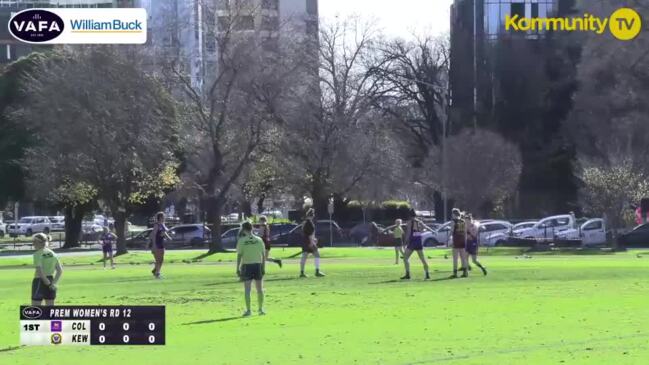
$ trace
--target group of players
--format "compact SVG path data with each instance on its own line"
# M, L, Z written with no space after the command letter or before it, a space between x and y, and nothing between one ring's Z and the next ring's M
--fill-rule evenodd
M448 245L452 246L453 260L453 273L449 278L458 278L458 261L462 264L459 269L462 273L462 277L467 277L471 267L468 262L469 255L472 259L473 263L481 269L484 275L487 275L487 270L478 260L478 245L479 225L477 221L474 221L471 214L462 212L455 207L452 211L452 218ZM391 231L394 237L395 259L395 264L398 264L399 257L402 257L405 269L405 275L400 279L405 280L411 279L410 268L410 257L416 252L423 266L426 280L430 279L429 268L426 258L423 252L424 248L421 236L423 222L417 219L414 210L412 210L405 225L404 231L402 219L397 219L394 225L386 228L384 232Z
M260 221L259 233L255 234L253 224L245 221L241 226L236 247L237 255L236 274L244 284L244 295L246 306L245 316L251 316L251 288L254 280L257 293L259 315L265 314L263 280L266 262L272 262L282 268L282 260L270 257L270 229L266 217L261 216ZM32 284L32 305L40 305L44 300L46 305L53 305L56 297L56 285L61 277L63 270L57 255L48 248L49 237L41 233L33 237L35 251L33 255L35 274ZM471 267L468 261L468 257L487 275L486 268L477 260L478 250L478 231L479 227L470 214L463 213L458 209L453 209L449 243L453 249L453 273L450 278L458 278L458 260L461 264L462 277L467 277ZM395 246L396 264L402 256L406 274L400 279L405 280L410 279L410 257L416 252L423 265L426 279L430 279L429 267L423 252L424 247L421 237L422 222L417 219L415 212L411 211L404 230L402 219L397 219L394 225L384 230L392 232ZM303 240L300 264L300 278L306 278L305 267L309 254L314 256L316 277L325 277L320 268L320 255L315 234L315 211L309 207L302 224ZM150 236L150 246L154 259L154 267L151 272L156 279L162 278L160 273L164 260L164 241L170 239L167 228L164 223L165 215L161 212L156 214L156 220ZM110 231L108 227L104 227L103 233L98 237L102 247L104 269L108 260L115 269L112 247L116 240L115 234Z

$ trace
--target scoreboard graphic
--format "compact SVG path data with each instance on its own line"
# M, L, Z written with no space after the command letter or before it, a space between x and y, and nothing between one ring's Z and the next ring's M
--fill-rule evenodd
M165 306L20 306L20 345L165 345Z

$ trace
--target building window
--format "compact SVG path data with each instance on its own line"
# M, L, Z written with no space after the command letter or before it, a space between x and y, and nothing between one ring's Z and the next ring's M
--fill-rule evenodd
M273 10L278 10L279 8L279 0L263 0L262 3L262 9Z
M537 3L532 3L531 6L531 17L534 18L538 18L539 16L539 4Z
M512 3L511 6L511 11L510 13L512 17L514 17L518 15L518 17L524 18L525 16L525 3Z
M262 30L271 31L275 31L279 30L279 18L276 16L268 16L264 15L262 18L262 22L261 27Z
M238 31L249 30L254 30L254 17L252 16L237 16L234 22L234 30L240 30Z

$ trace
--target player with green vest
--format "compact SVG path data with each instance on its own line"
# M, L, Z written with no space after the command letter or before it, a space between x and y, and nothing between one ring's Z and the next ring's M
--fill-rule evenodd
M403 250L404 242L404 231L402 227L402 219L396 219L394 225L389 227L385 228L383 232L392 231L394 241L395 255L395 264L399 265L399 257L404 255L404 248Z
M50 237L42 233L33 236L33 245L36 250L33 255L33 262L35 269L34 278L32 282L32 305L36 306L40 306L44 299L47 306L52 306L56 297L57 284L62 274L63 269L56 254L48 248Z
M251 315L251 284L254 279L257 293L259 313L261 315L265 314L263 307L264 299L263 282L263 278L265 271L266 252L263 240L252 233L253 227L250 222L244 222L241 227L237 244L237 274L244 283L246 310L242 316L246 317Z

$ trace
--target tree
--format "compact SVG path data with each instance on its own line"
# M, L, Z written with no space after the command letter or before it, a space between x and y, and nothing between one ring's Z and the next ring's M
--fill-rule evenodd
M633 222L633 214L629 207L630 202L639 202L641 198L649 196L649 181L645 175L635 169L632 163L625 161L621 161L613 166L588 165L583 168L580 174L583 185L580 191L580 200L586 210L594 214L605 214L608 227L613 231L613 244L617 245L617 229L622 228Z
M366 190L361 187L369 183L380 185L387 181L378 177L387 175L391 153L386 150L391 145L383 143L389 133L384 127L384 116L373 108L374 101L382 92L382 81L369 72L372 68L380 66L380 61L375 53L376 35L371 26L364 26L356 19L348 19L321 26L318 49L311 57L303 57L304 65L300 70L302 83L295 87L286 112L281 119L283 136L281 148L283 167L290 185L295 187L295 191L312 197L316 215L320 217L326 217L328 200L332 194L341 202L351 196L361 194ZM318 65L318 69L313 69L312 65Z
M522 161L520 151L516 145L507 141L497 133L482 129L467 128L458 134L449 137L447 141L447 161L445 170L437 158L430 158L426 170L430 171L430 180L438 190L441 183L441 176L445 175L449 194L459 208L468 210L476 215L487 217L495 214L504 215L504 204L506 200L513 200L518 184L522 167ZM431 150L431 154L437 155L441 152L438 148Z
M22 58L0 69L0 131L0 177L0 206L4 206L8 200L18 201L24 198L26 184L23 170L20 163L26 149L30 144L31 140L30 135L26 128L9 117L10 111L18 107L24 97L21 82L25 74L36 68L43 57L48 57L48 53L33 53L26 57Z
M81 187L80 192L96 190L97 196L110 210L115 220L118 253L126 252L125 239L126 221L133 208L149 196L162 194L164 190L176 183L176 170L177 135L174 102L153 78L146 73L142 65L143 57L135 48L108 46L73 47L57 49L57 61L46 60L36 71L30 73L24 82L27 105L16 112L15 117L29 127L36 139L27 161L34 184L45 184L44 189L53 188L58 192L68 186ZM53 179L36 179L47 174ZM53 180L55 185L46 185Z
M265 32L258 29L251 31L240 31L247 28L245 21L258 14L261 9L251 8L243 2L231 3L219 3L222 8L214 9L204 4L204 11L213 13L219 12L219 30L214 34L218 59L212 70L215 74L207 79L204 85L194 83L181 59L171 59L164 68L166 79L173 89L181 94L178 98L185 122L185 167L182 176L185 191L191 191L200 197L206 210L208 222L212 225L212 239L209 250L215 252L221 250L221 218L229 194L257 152L270 145L273 136L277 110L287 84L291 79L291 59L284 57L284 47L291 42L279 42L277 32Z
M649 126L649 106L646 96L649 92L649 37L643 32L629 43L619 41L611 36L589 35L584 39L583 57L578 69L579 90L574 94L575 105L564 130L575 140L580 160L588 160L588 164L602 167L613 166L622 162L630 164L635 169L645 174L649 174ZM609 0L592 4L592 12L596 15L610 14L619 7L618 2ZM645 18L649 16L649 1L634 1L633 8L640 12Z
M443 139L451 133L451 127L449 117L449 51L446 39L426 37L412 42L406 42L399 39L387 42L380 47L384 62L382 67L372 70L385 82L386 92L377 102L378 107L387 112L395 122L391 126L401 141L409 164L418 171L422 166L431 164L426 160L432 158L441 163L442 156L440 147ZM425 190L432 192L436 213L444 210L440 185L437 189ZM430 187L427 181L429 175L420 171L411 178L418 183ZM432 150L438 151L435 155L431 154Z

